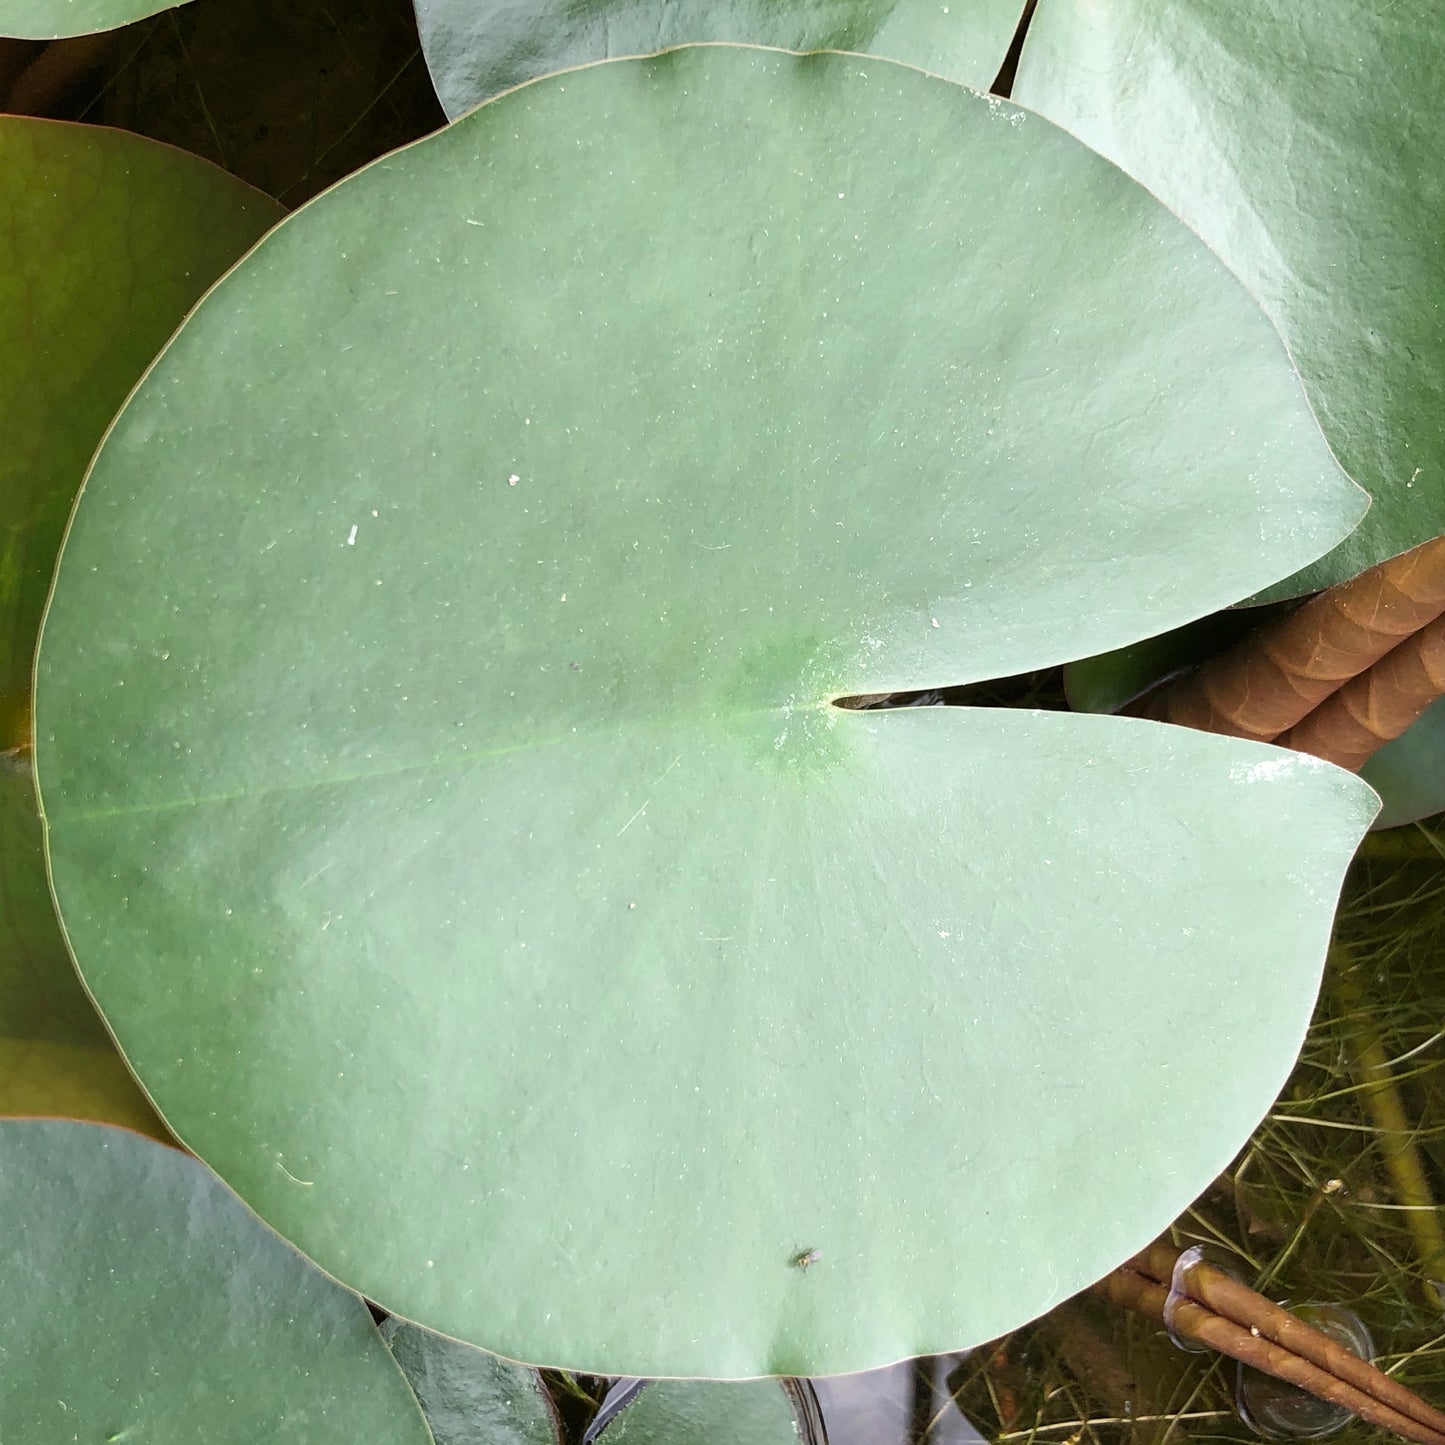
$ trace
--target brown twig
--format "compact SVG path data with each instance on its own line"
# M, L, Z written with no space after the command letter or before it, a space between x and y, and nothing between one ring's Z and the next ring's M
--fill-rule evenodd
M1181 1263L1181 1252L1158 1242L1095 1286L1102 1297L1165 1324L1172 1330L1348 1410L1366 1420L1422 1445L1445 1445L1445 1417L1405 1387L1318 1330L1204 1261Z
M1141 715L1203 730L1271 742L1305 718L1319 703L1445 611L1445 540L1444 536L1425 543L1319 595L1251 635L1215 659L1146 696L1137 709Z

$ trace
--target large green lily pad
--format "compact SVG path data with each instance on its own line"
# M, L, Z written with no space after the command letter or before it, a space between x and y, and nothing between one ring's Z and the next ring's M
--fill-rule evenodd
M1308 1020L1342 870L1377 804L1359 780L1307 758L1140 721L950 708L846 712L838 695L969 681L1106 649L1223 605L1334 544L1361 506L1324 447L1274 330L1197 238L1111 165L1013 107L883 61L708 46L538 81L358 175L280 225L182 327L106 440L71 528L41 643L37 760L56 895L83 973L164 1116L264 1217L337 1276L404 1316L514 1358L616 1374L732 1376L837 1372L995 1336L1097 1277L1162 1227L1228 1161L1283 1082Z
M1334 0L1302 7L1290 0L1040 0L1024 47L1013 95L1065 126L1147 185L1197 230L1258 296L1292 350L1326 435L1346 468L1376 499L1362 525L1328 558L1267 595L1291 595L1332 584L1440 533L1445 527L1445 278L1439 255L1445 227L1445 184L1439 163L1445 101L1438 79L1445 57L1445 31L1430 0L1369 4Z
M0 1436L9 1441L135 1441L150 1445L253 1445L260 1440L281 1445L431 1445L418 1406L359 1298L328 1280L261 1224L204 1166L183 1153L122 1129L58 1120L0 1121L0 1220L8 1245L0 1254L0 1317L6 1349L0 1377Z
M92 454L110 420L149 362L205 288L282 214L274 202L196 157L116 130L0 116L0 419L0 662L0 1112L77 1112L139 1127L158 1128L79 984L53 914L30 770L30 680L37 633L65 522Z
M35 39L51 39L111 30L184 3L184 0L0 0L0 36Z
M833 0L801 6L779 5L773 0L560 0L530 0L498 6L494 0L415 0L416 17L427 64L443 108L452 119L506 90L548 73L603 59L651 53L686 43L727 41L771 45L802 52L823 49L861 51L913 64L944 77L986 90L1000 68L1024 7L1021 0Z

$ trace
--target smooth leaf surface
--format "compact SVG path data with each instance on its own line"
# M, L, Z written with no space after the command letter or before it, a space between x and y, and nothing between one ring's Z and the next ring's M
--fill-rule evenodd
M34 39L51 39L110 30L174 7L185 0L108 0L0 0L0 36Z
M1276 751L1119 719L940 708L846 713L830 698L1002 675L1116 645L1224 604L1333 544L1357 516L1360 495L1332 466L1274 331L1198 240L1124 177L1063 134L972 92L883 61L709 46L539 81L369 169L285 222L212 294L163 355L105 443L76 513L44 631L37 697L38 768L57 896L83 971L138 1072L179 1134L323 1267L401 1315L517 1359L634 1375L829 1373L993 1337L1086 1284L1157 1232L1228 1160L1282 1084L1308 1019L1341 872L1376 803L1357 778Z
M662 1380L649 1383L634 1403L630 1405L600 1438L608 1445L797 1445L799 1435L791 1406L779 1380L762 1380L726 1383L696 1380Z
M1364 523L1331 556L1267 595L1294 595L1335 583L1445 531L1445 270L1440 263L1440 237L1445 231L1445 179L1438 162L1445 121L1445 93L1438 84L1445 48L1437 7L1425 0L1369 5L1333 0L1303 8L1289 0L1040 0L1024 47L1013 96L1067 127L1148 186L1196 230L1256 294L1288 342L1325 432L1345 469L1375 497Z
M558 1433L547 1396L534 1370L393 1317L383 1321L380 1332L414 1389L437 1445L557 1445Z
M0 1121L0 1219L9 1245L0 1255L0 1316L6 1348L0 1379L0 1434L8 1441L144 1441L146 1445L253 1445L260 1440L282 1445L431 1445L416 1403L359 1298L328 1280L261 1224L204 1166L181 1152L124 1130L69 1120Z
M687 43L723 41L769 45L795 51L827 49L864 52L910 64L979 89L987 89L999 70L1024 8L1020 0L956 0L948 6L929 0L826 0L806 6L779 5L773 0L524 0L499 6L491 0L414 0L425 59L442 106L452 119L510 88L543 75L595 61L651 53Z
M1361 775L1381 796L1383 808L1375 824L1376 830L1397 827L1445 811L1445 704L1438 699L1403 735L1384 746L1361 768Z
M78 982L53 914L30 770L30 671L40 619L67 515L102 432L148 363L204 289L282 214L272 201L192 156L117 131L0 116L0 432L6 439L0 454L0 781L0 1112L47 1112L86 1101L94 1118L158 1129Z

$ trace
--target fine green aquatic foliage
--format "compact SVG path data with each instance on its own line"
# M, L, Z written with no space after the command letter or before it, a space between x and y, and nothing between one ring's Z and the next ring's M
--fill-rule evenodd
M163 11L185 0L0 0L0 36L40 39L74 36L109 30Z
M1376 805L1358 780L1304 758L1131 721L952 708L848 713L836 696L1010 674L1158 631L1293 570L1346 532L1361 501L1325 450L1276 335L1222 266L1143 191L1059 132L1003 104L884 61L707 46L540 81L366 171L285 222L206 300L128 404L97 460L68 538L40 652L37 762L59 907L85 977L167 1122L280 1231L336 1276L405 1316L514 1358L610 1373L743 1375L840 1371L992 1337L1086 1284L1162 1227L1237 1149L1285 1076L1309 1014L1340 874ZM972 1223L944 1260L918 1243L959 1217ZM1161 1009L1206 1021L1185 1035L1136 1025Z
M432 80L448 116L455 118L501 92L542 75L599 60L652 53L689 42L743 42L801 51L827 49L862 52L908 63L952 80L986 90L996 75L1023 10L1022 0L956 0L949 6L933 0L828 0L803 6L762 0L532 0L498 6L494 0L415 0L416 19Z
M1375 498L1365 521L1339 549L1269 595L1288 596L1338 582L1445 530L1445 269L1439 264L1445 193L1438 162L1445 125L1445 94L1438 83L1445 45L1437 8L1430 0L1374 4L1329 0L1303 9L1292 0L1040 0L1026 39L1014 97L1064 125L1148 186L1204 238L1257 296L1289 344L1328 439L1345 467Z
M40 619L63 529L89 459L111 418L156 352L205 288L281 215L275 203L201 160L122 132L5 116L0 119L0 429L6 440L0 455L0 792L0 1109L18 1113L73 1112L148 1129L157 1129L76 978L52 910L30 770L30 674Z
M126 1130L68 1120L0 1120L0 1224L8 1243L0 1255L0 1325L6 1345L0 1374L0 1426L7 1441L140 1441L148 1445L253 1445L260 1440L281 1445L430 1445L425 1422L359 1298L326 1279L265 1228L197 1160Z

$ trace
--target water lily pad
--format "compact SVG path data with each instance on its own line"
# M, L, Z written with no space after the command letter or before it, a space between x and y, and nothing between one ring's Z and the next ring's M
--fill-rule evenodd
M176 6L185 0L118 0L0 0L0 36L35 39L51 39L110 30Z
M109 422L149 362L204 289L282 214L272 201L197 158L120 131L0 116L0 341L0 494L6 501L0 512L0 1111L14 1113L85 1112L87 1117L159 1129L78 982L54 916L30 771L30 678L37 631L65 523L88 462Z
M197 1160L123 1129L58 1120L0 1121L0 1219L8 1244L0 1256L0 1320L6 1344L0 1383L0 1434L15 1441L143 1441L147 1445L255 1445L348 1445L374 1440L393 1445L431 1445L422 1415L359 1298L324 1277L263 1225Z
M799 1435L791 1406L779 1380L758 1380L728 1383L692 1380L663 1380L651 1382L601 1437L609 1445L797 1445Z
M1155 633L1288 573L1348 530L1362 501L1328 456L1275 332L1208 250L1140 188L1064 134L1001 103L886 61L705 46L536 82L347 181L277 228L182 328L106 440L70 530L40 652L36 754L56 891L82 969L133 1064L178 1134L323 1267L399 1314L515 1359L631 1375L827 1374L993 1337L1088 1283L1158 1231L1230 1158L1282 1085L1308 1020L1342 870L1377 804L1358 779L1307 758L1134 720L941 707L850 713L833 698L1011 674Z
M441 103L451 119L506 90L542 75L598 60L651 53L684 43L726 41L772 45L796 51L827 49L864 52L910 63L948 78L986 90L999 70L1024 8L1021 0L955 0L948 6L932 0L825 0L805 6L778 5L770 0L558 0L530 0L498 6L493 0L414 0L425 58Z
M437 1445L557 1445L559 1435L550 1402L534 1370L393 1317L382 1322L381 1334L412 1385Z
M1146 184L1203 236L1260 299L1290 346L1327 437L1346 468L1376 499L1361 526L1329 557L1267 595L1292 595L1330 585L1441 533L1445 508L1445 276L1439 261L1445 202L1439 162L1445 98L1437 79L1445 60L1445 34L1431 0L1372 5L1333 0L1303 8L1289 0L1040 0L1024 47L1013 96L1065 126Z
M1383 807L1375 825L1376 829L1387 829L1417 821L1445 810L1445 702L1437 700L1403 735L1384 746L1361 768L1361 775L1381 796Z

